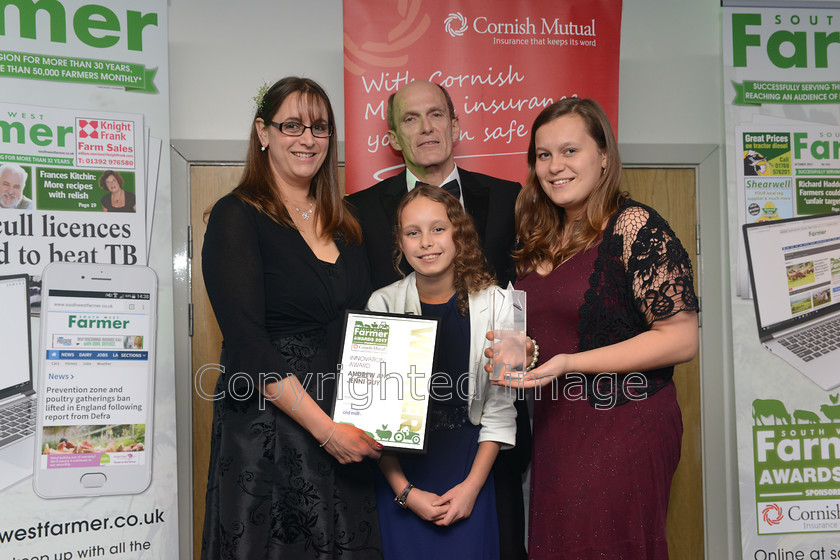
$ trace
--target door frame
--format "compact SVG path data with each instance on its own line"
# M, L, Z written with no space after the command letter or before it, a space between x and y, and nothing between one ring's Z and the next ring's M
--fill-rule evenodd
M173 295L175 354L175 375L177 460L179 559L194 559L193 542L192 455L192 401L191 397L193 382L190 323L191 311L191 277L192 241L190 231L190 170L193 165L222 165L242 164L247 150L247 141L191 140L171 140L170 150L171 162L171 190L173 261Z
M720 146L711 144L619 144L623 165L629 168L692 168L696 170L699 251L697 265L700 270L701 314L700 351L701 422L705 551L705 559L738 558L741 553L740 516L738 493L737 452L735 437L735 419L731 311L731 279L732 259L729 253L728 210L725 174Z
M692 168L696 169L698 221L700 229L700 248L697 266L701 269L701 318L703 327L701 331L701 423L702 437L705 555L707 559L737 557L740 553L736 452L734 418L734 388L732 372L730 257L728 247L728 222L726 186L720 146L712 144L619 144L619 150L625 167ZM189 232L190 167L194 165L219 165L242 164L247 148L247 141L193 140L171 140L173 276L176 413L177 428L179 557L192 559L192 472L191 395L193 378L189 326L192 241ZM343 163L343 148L339 157Z

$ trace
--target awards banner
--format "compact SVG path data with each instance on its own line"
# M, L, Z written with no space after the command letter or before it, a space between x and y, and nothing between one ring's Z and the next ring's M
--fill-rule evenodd
M738 227L746 223L749 185L738 181L737 170L752 164L756 176L792 177L793 168L776 165L768 151L776 150L773 141L760 141L761 132L773 133L774 126L785 125L795 127L822 124L837 127L840 123L840 57L837 53L837 34L840 30L840 2L825 3L825 8L816 7L798 8L793 1L790 8L780 7L785 2L775 2L773 8L749 7L727 7L724 1L723 33L724 39L724 86L726 145L729 193L735 194L738 207ZM836 149L832 150L838 139L831 135L810 138L809 149L827 177L840 178L840 165ZM749 289L743 243L739 241L736 286L739 297L749 298ZM757 145L742 151L735 128L746 125L755 136ZM794 211L789 217L807 214ZM761 165L767 159L771 165Z
M171 211L168 203L156 205L155 200L169 201L169 137L169 106L167 4L164 0L49 0L18 0L0 3L0 244L0 277L27 273L32 279L28 291L32 319L21 313L2 317L4 331L31 329L30 351L35 367L20 363L13 372L4 362L0 376L0 393L4 398L15 390L8 379L33 379L32 391L20 397L46 400L35 408L35 414L11 423L8 411L0 411L0 431L18 426L33 428L16 439L0 438L0 522L0 559L105 557L117 559L175 558L179 557L174 381L172 327L172 288ZM159 278L158 332L143 333L143 339L93 340L93 333L73 340L77 345L156 345L153 431L146 433L134 418L116 420L132 430L131 438L120 430L85 431L85 436L60 438L37 450L33 431L38 417L60 414L94 417L75 371L53 381L62 384L61 400L37 383L40 326L41 274L51 262L68 262L150 266ZM145 447L154 440L154 458L144 465L151 470L151 484L141 492L95 497L95 490L74 489L70 497L49 500L38 495L33 487L34 465L49 451L61 449L55 460L89 463L99 447L128 455ZM89 310L99 322L112 319L107 312L93 305ZM119 366L97 363L103 373L119 376ZM87 352L67 368L91 366ZM114 388L114 408L122 396Z
M840 3L768 2L766 8L755 2L744 8L724 2L723 15L725 120L731 269L733 274L732 323L738 476L743 559L778 558L825 559L840 558L840 433L836 422L840 415L840 393L835 384L813 379L766 348L759 340L759 321L763 328L767 315L805 319L840 298L836 285L838 276L837 241L816 222L804 217L840 212L840 47ZM754 307L742 227L747 223L750 235L763 222L779 225L774 251L749 244L759 301ZM764 297L767 284L781 289L773 298Z
M527 174L526 158L531 123L539 112L554 101L568 97L593 97L604 107L617 133L620 32L622 4L620 0L570 0L560 3L549 0L489 3L478 0L456 0L445 2L426 0L344 0L346 190L349 195L399 172L403 166L401 155L390 147L386 117L388 97L412 80L428 80L444 86L451 95L462 132L454 152L460 167L523 183Z

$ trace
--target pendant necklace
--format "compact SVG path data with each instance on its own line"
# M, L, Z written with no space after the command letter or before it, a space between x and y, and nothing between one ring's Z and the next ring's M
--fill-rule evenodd
M302 210L298 207L292 204L295 210L301 215L302 219L306 220L310 220L314 212L313 202L309 202L309 208L305 210Z

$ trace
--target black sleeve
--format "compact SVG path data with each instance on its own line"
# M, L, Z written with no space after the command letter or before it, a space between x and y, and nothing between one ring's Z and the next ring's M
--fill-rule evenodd
M217 202L210 214L202 251L202 271L208 295L222 333L227 357L227 368L236 368L227 374L244 373L256 384L260 379L260 373L273 372L285 373L293 371L272 344L266 328L265 285L259 235L257 211L232 195L228 195Z
M648 324L670 317L682 311L695 311L699 309L698 302L693 285L693 272L689 255L665 219L651 209L641 206L631 206L622 212L616 221L615 232L623 237L624 242L623 257L628 273L631 277L634 299L637 307L644 315Z

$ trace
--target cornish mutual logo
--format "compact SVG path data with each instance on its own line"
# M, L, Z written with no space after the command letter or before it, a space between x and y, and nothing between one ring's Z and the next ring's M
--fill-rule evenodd
M765 522L769 525L778 525L784 517L781 507L776 504L769 504L763 509L762 513L762 517Z
M444 22L446 31L453 37L462 36L468 27L467 19L459 12L450 13Z

